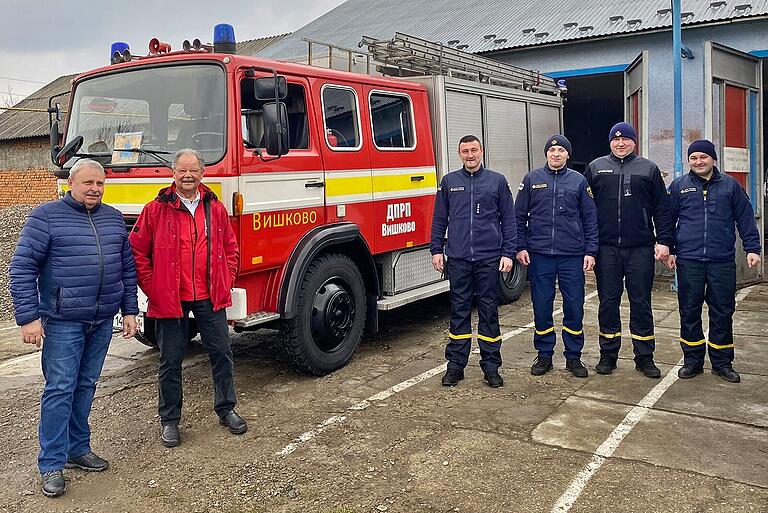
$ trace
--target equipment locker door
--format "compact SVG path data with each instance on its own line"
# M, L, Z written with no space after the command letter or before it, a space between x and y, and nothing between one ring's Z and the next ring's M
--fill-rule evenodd
M708 138L714 142L719 155L718 168L736 179L748 193L762 235L763 233L762 191L760 180L762 166L761 107L761 68L759 59L743 52L709 41L705 45L705 99L705 131ZM737 281L741 283L754 281L763 275L762 269L748 269L740 238L737 242Z

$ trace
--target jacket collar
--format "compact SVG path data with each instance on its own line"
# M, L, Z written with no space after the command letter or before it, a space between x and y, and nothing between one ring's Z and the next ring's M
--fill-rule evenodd
M627 163L630 162L636 158L637 158L637 154L634 152L629 155L623 158L620 158L616 156L612 153L609 154L609 158L615 162L623 163Z
M479 176L484 170L485 169L483 164L481 164L479 168L473 173L471 173L465 168L467 167L462 166L462 170L465 175L468 176Z
M181 205L180 198L176 191L175 184L171 184L170 186L160 190L156 200L162 203L168 203L178 209ZM202 183L200 183L198 187L201 202L205 203L209 203L218 199L216 195L212 190Z
M557 170L555 170L549 167L548 163L545 163L544 167L549 174L557 174L561 175L565 173L568 169L567 165Z
M722 174L715 165L713 168L713 173L709 180L705 180L697 175L692 169L689 172L690 177L700 183L710 183L722 180Z
M62 200L68 205L74 209L82 212L87 214L88 210L84 204L78 201L71 196L71 192L67 191ZM94 213L98 210L101 205L100 201L90 212Z

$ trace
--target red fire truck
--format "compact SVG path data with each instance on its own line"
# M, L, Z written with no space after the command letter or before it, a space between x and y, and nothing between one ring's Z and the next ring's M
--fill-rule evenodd
M233 32L230 26L218 25L212 46L186 42L180 52L153 38L146 57L133 57L124 42L113 45L110 65L79 75L73 82L64 139L58 135L58 106L52 106L52 155L63 192L70 168L79 157L98 159L106 168L105 202L122 210L129 229L142 209L172 178L169 161L176 150L194 147L206 161L204 181L228 208L242 256L228 316L236 332L268 326L279 327L286 351L299 369L320 376L348 363L366 330L376 331L379 310L392 309L448 290L447 280L432 269L428 245L436 184L444 173L462 167L455 150L459 137L472 132L484 140L487 166L505 173L513 185L539 160L546 137L560 131L562 102L556 83L542 76L401 34L391 41L366 40L380 71L410 76L395 78L236 55ZM499 277L503 302L516 300L525 284L525 271L516 269ZM143 317L139 339L148 345L155 345L153 320ZM140 305L146 313L146 296L140 294Z

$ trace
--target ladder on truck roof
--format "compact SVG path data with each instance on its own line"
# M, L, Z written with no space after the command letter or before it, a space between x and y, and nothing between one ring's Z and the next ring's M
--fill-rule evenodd
M366 46L374 61L383 64L376 69L383 74L392 76L437 75L457 76L475 81L526 90L559 95L560 91L555 80L536 71L525 69L462 51L455 48L397 32L393 39L379 40L369 36L364 36L358 46Z

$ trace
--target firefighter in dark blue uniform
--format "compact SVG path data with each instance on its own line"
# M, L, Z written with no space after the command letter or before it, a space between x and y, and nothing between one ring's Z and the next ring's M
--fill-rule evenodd
M738 227L749 267L760 264L760 236L754 217L754 212L745 191L735 179L719 171L715 165L717 158L714 145L707 139L692 142L688 149L689 173L675 180L670 189L670 197L676 222L676 243L667 265L671 268L677 267L680 320L680 343L684 357L684 364L677 373L681 379L690 379L703 372L705 354L708 348L713 373L730 382L740 382L740 375L733 369L734 347L732 318L735 308L736 274L735 251L735 227ZM704 300L709 308L709 337L704 336L701 317Z
M548 139L544 149L547 162L545 166L531 171L521 181L515 205L517 232L517 261L529 268L529 277L535 321L534 342L538 355L531 369L532 375L542 375L551 370L556 336L553 317L556 280L563 299L563 322L562 333L567 370L577 377L588 377L588 371L580 360L584 343L583 316L585 277L583 272L593 269L598 248L598 228L596 207L586 180L583 175L567 167L567 161L572 150L569 140L561 135L554 135Z
M451 315L448 344L446 348L447 370L441 381L444 386L454 386L464 378L464 369L468 361L472 338L471 315L472 302L476 299L479 319L477 334L481 358L480 364L487 384L495 388L503 386L503 380L498 371L502 362L500 353L501 337L498 319L497 289L500 271L509 272L512 268L516 245L516 233L512 192L504 175L482 167L483 148L475 135L466 135L459 142L459 156L464 165L462 169L449 173L443 177L437 192L432 225L430 248L433 266L438 272L446 271L450 284Z
M587 166L585 175L594 195L598 215L599 245L595 271L599 300L599 328L600 360L596 367L598 374L610 374L616 369L622 334L620 305L625 285L629 297L630 309L630 332L633 344L635 368L649 378L659 378L662 374L654 362L655 338L651 296L655 270L654 259L667 261L674 237L674 227L670 202L662 175L655 163L635 154L637 135L633 126L626 123L617 123L609 134L610 154L596 159Z

